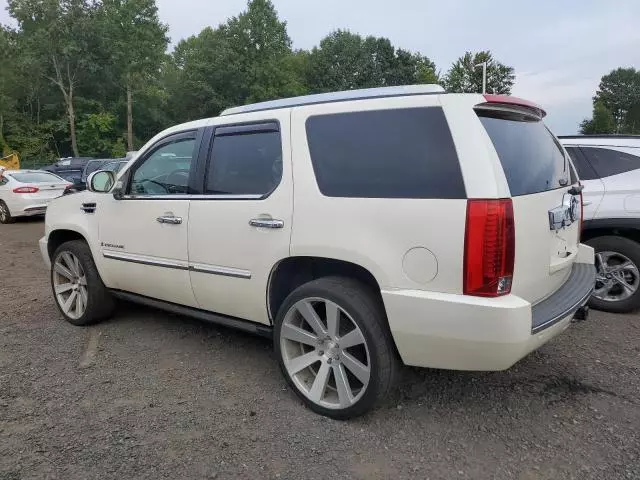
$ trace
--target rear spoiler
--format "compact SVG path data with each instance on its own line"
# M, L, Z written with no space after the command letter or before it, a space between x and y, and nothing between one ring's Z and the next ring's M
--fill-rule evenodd
M508 95L484 94L485 102L477 105L476 108L485 109L504 109L513 110L522 113L532 115L540 119L544 118L546 115L546 111L536 104L527 100L521 98Z

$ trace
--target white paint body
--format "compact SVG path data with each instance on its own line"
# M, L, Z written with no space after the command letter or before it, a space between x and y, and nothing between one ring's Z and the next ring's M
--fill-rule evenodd
M589 137L580 137L562 138L561 141L564 146L579 147L585 150L591 148L603 148L626 153L638 157L638 169L596 179L580 180L584 185L583 195L584 201L584 220L624 218L640 218L640 137L633 138L625 137Z
M455 144L468 198L507 198L511 196L502 167L492 143L472 107L485 101L481 95L438 95L434 94L335 102L223 116L174 127L151 139L137 155L140 159L159 138L191 128L272 120L279 121L283 151L283 176L276 190L264 200L228 200L202 199L117 201L109 194L86 192L56 200L47 216L46 235L40 242L44 258L48 261L47 239L53 230L69 229L80 233L88 241L102 279L108 287L270 325L267 301L269 277L277 263L289 257L309 256L348 261L369 270L379 284L390 328L398 351L406 364L450 369L503 370L568 327L569 317L538 334L531 334L531 306L555 292L567 280L574 262L593 263L593 250L578 243L578 223L557 234L549 229L548 210L561 204L566 188L513 198L516 229L516 257L512 294L497 298L463 296L463 260L467 200L347 198L325 197L319 190L311 163L304 122L311 115L354 111L442 106ZM251 227L248 220L266 216L284 221L284 228L275 230ZM181 225L161 225L155 218L168 212L183 218ZM140 263L121 262L104 255L134 254ZM87 215L78 208L82 202L96 202L96 213ZM147 260L164 262L180 268L168 268L144 264ZM227 270L234 275L216 275L193 270Z
M6 170L4 173L4 181L0 179L0 200L4 201L7 206L12 217L40 215L44 214L50 201L62 195L66 187L72 184L53 173L36 170ZM28 182L20 181L15 175L34 173L41 177L45 182L40 181L36 182ZM34 193L14 193L14 190L21 187L34 187L39 189Z

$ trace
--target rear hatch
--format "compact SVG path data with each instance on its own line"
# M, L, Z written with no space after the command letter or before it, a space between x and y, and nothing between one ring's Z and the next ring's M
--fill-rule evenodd
M545 112L537 108L494 101L476 106L476 112L492 142L501 164L512 196L515 231L515 259L511 292L533 304L554 293L567 279L578 252L581 226L581 200L578 183L561 146L542 121Z

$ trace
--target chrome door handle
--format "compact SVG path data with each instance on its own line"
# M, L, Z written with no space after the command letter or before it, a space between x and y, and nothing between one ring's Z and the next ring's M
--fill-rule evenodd
M182 222L182 217L178 217L171 215L164 215L156 218L156 219L159 223L172 224L181 224Z
M279 229L284 227L284 221L275 219L259 218L249 220L249 225L254 227L263 228Z
M583 201L583 206L588 206L592 204L592 202L590 201Z

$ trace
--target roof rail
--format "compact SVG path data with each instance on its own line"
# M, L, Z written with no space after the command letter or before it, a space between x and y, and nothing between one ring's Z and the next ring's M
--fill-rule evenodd
M436 94L444 93L444 89L440 85L432 84L426 84L422 85L411 85L361 89L308 95L281 99L228 108L220 114L222 116L275 109L288 108L298 106L337 102L375 98Z
M640 135L616 134L584 134L580 135L561 135L557 138L564 139L569 139L590 138L616 138L623 139L625 138L636 139L640 138Z

